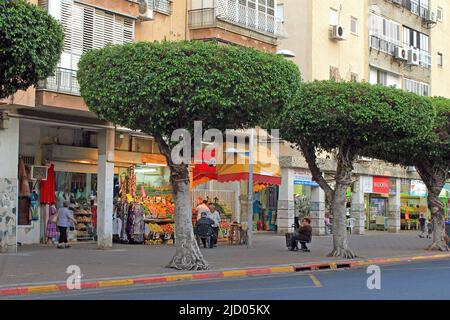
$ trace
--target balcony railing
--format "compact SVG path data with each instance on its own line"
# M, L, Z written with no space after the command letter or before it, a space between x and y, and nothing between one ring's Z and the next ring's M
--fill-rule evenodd
M76 70L61 68L57 68L54 76L49 77L45 80L40 82L37 89L44 89L64 93L79 95L80 93L80 88L78 83L76 74L77 72Z
M148 0L149 6L149 8L154 10L154 11L169 15L172 11L171 4L172 1L170 0Z
M376 50L381 51L388 54L393 55L397 46L399 46L399 43L397 43L384 39L380 36L376 35L370 35L369 38L369 47Z
M282 22L278 21L275 17L241 5L239 5L233 10L226 10L223 8L207 8L192 10L189 11L189 28L199 28L212 27L216 25L218 20L227 22L252 30L274 37L279 37L283 36Z

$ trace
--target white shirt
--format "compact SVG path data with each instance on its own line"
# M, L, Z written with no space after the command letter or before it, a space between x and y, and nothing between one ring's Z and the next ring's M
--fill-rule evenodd
M218 211L216 210L213 212L208 214L208 217L214 221L214 225L213 223L212 227L219 227L221 218L220 219L220 215Z
M208 216L209 216L211 212L210 211L207 205L203 203L196 207L197 215L197 221L200 220L202 212L206 212Z

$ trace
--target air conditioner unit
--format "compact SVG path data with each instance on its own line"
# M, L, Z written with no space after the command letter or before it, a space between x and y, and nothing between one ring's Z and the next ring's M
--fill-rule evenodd
M339 25L333 25L335 26L331 26L329 31L330 33L330 39L337 40L342 41L340 40L345 40L345 30L343 26Z
M47 180L48 167L44 166L38 166L34 165L32 166L31 167L31 180Z
M433 11L428 11L425 16L425 18L424 16L425 22L430 23L437 23L437 13Z
M415 167L413 166L407 166L406 169L407 172L416 172L417 171Z
M139 6L139 19L143 21L147 21L155 19L154 18L153 5L151 8L149 5L148 1L154 1L152 0L138 0Z
M411 65L419 66L420 64L420 51L417 49L408 49L408 64Z
M391 1L395 4L402 5L403 4L403 0L393 0Z
M406 49L402 47L398 46L396 47L395 48L394 53L395 59L402 60L408 60L408 54Z

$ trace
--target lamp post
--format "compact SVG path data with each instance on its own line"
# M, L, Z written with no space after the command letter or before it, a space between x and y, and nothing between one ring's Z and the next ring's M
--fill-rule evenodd
M247 237L247 247L250 248L252 247L253 237L253 180L253 173L254 151L254 128L250 129L249 152L249 170L248 193L248 204Z
M249 152L249 169L248 192L248 203L247 236L247 248L252 248L253 242L253 177L254 155L254 128L250 129ZM278 50L276 54L281 55L286 58L292 58L296 56L294 52L289 50L283 49L282 50Z

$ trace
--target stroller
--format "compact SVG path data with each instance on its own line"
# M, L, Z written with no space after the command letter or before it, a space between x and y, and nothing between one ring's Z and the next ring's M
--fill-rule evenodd
M295 224L293 224L292 227L294 228L294 232L289 232L285 234L286 241L286 245L289 250L293 250L293 248L291 248L292 239L298 231L299 230L299 226ZM310 252L310 251L306 245L307 243L311 243L311 239L310 239L307 241L296 240L295 242L295 246L294 247L298 248L298 243L302 244L301 245L302 251L306 252Z

